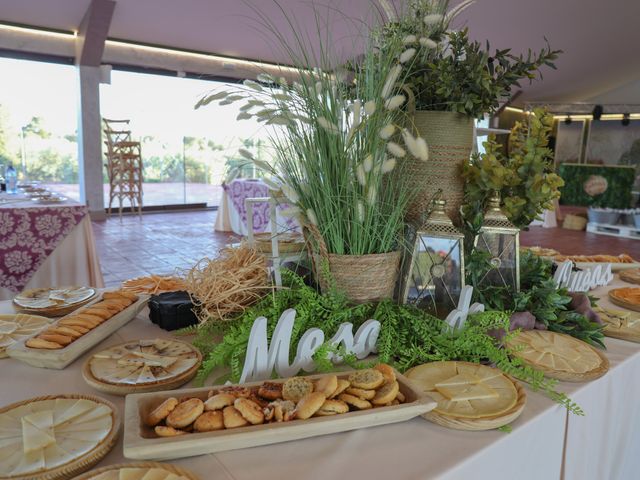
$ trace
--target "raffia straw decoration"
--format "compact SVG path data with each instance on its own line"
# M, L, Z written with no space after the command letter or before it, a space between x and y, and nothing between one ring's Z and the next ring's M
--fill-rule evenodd
M265 256L245 245L234 248L225 248L220 251L218 257L213 259L205 258L199 261L193 268L186 272L184 280L195 308L194 310L200 322L229 320L231 316L242 312L264 296L271 288Z

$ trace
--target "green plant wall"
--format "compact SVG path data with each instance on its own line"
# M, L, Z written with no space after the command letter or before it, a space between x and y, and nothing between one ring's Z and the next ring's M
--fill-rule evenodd
M559 165L558 172L566 184L561 190L560 204L566 205L617 208L630 208L632 199L632 188L635 178L635 167L592 165L564 163ZM591 176L601 176L607 180L607 189L603 193L591 196L585 191L584 184Z

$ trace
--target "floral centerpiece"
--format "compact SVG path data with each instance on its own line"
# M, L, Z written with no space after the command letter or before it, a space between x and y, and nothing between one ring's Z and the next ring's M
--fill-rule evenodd
M409 218L415 223L419 223L435 192L442 187L448 206L447 210L454 222L459 223L458 213L463 199L463 182L460 175L462 166L469 158L473 144L473 121L497 110L501 101L509 97L512 89L523 79L533 80L542 66L554 67L553 62L561 51L551 49L548 45L536 53L530 51L525 55L513 55L509 49L490 51L490 45L470 40L467 28L457 31L449 29L452 20L462 11L472 4L474 0L466 0L449 10L449 1L412 0L404 14L385 28L382 36L381 55L401 41L413 52L412 58L406 62L406 87L409 94L409 109L415 130L429 143L431 159L426 165L410 157L406 159L406 172L411 184L419 190L409 209Z
M243 102L238 120L253 118L273 127L270 134L274 152L273 166L257 159L244 149L240 153L270 174L274 182L269 182L273 190L281 190L292 208L289 212L298 216L314 246L314 263L317 277L324 291L334 288L345 292L350 300L358 302L392 297L395 288L401 255L406 207L411 197L411 192L397 162L409 153L422 161L428 160L428 148L424 139L401 127L406 123L401 107L407 100L402 88L407 71L405 65L410 54L402 44L386 49L384 57L368 47L361 63L348 76L331 73L335 63L325 49L323 38L319 38L321 53L314 56L301 40L297 48L288 47L292 62L301 73L293 82L266 74L258 75L258 81L248 80L234 92L216 92L200 100L198 107L214 101L224 104ZM372 282L363 282L364 277L372 278Z

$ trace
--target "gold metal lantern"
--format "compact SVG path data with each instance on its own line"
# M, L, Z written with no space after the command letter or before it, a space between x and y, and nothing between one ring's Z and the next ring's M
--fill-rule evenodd
M499 193L495 192L491 198L485 216L484 222L474 244L476 252L488 254L488 270L479 278L479 285L473 286L493 286L508 287L513 293L520 290L519 240L520 230L510 222L500 207L501 200Z
M402 300L406 303L413 304L440 318L445 318L451 311L457 307L465 276L464 267L464 235L454 225L445 212L446 204L444 200L437 199L433 203L433 208L431 213L417 233L414 245L410 256L405 262L405 273L403 277Z

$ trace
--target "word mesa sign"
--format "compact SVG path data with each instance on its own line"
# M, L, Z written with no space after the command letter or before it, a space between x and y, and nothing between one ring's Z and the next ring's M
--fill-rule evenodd
M312 357L317 350L325 341L324 332L318 328L312 328L306 331L300 338L294 360L289 365L289 358L292 332L296 314L295 309L287 309L281 315L272 336L270 346L267 337L267 319L259 316L254 322L250 334L244 366L240 379L240 383L269 379L274 369L280 377L290 377L302 370L309 372L315 371L316 367ZM380 330L380 322L370 319L363 323L354 335L352 323L342 323L337 332L330 340L331 344L338 346L342 344L347 352L354 353L358 359L363 359L372 353L376 352L376 345ZM343 359L332 353L330 360L339 364Z
M292 332L296 316L296 309L287 309L281 315L276 326L269 345L267 334L267 319L259 316L253 323L248 342L245 361L240 379L240 383L270 379L274 370L281 378L293 376L301 370L312 372L317 368L312 356L325 341L325 333L320 328L311 328L304 333L299 341L295 357L291 365L289 362ZM352 353L360 360L377 351L376 346L381 326L380 322L370 318L360 326L354 336L352 323L341 323L336 333L329 341L334 346L342 345L347 353ZM445 321L455 330L463 326L469 314L484 311L484 306L479 304L471 305L472 287L465 287L462 292L458 307L450 313ZM337 364L344 360L338 355L331 352L329 360Z

